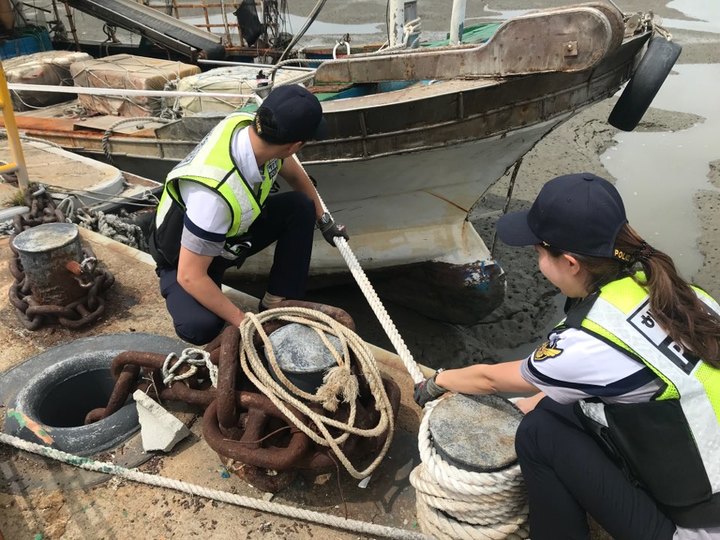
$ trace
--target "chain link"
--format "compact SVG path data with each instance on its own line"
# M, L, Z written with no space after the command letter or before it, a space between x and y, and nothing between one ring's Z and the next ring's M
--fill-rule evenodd
M210 353L202 349L192 348L186 348L182 352L179 358L175 353L168 354L161 369L163 384L170 388L174 382L187 379L193 376L197 373L199 366L205 366L208 368L213 387L217 387L217 369L210 360ZM187 364L189 366L188 370L181 374L177 375L175 373L180 367ZM170 363L173 358L179 359L170 367Z

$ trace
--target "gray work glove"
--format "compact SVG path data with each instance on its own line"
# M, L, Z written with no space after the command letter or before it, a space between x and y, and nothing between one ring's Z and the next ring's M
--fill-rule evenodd
M340 224L336 224L329 212L325 212L317 221L317 226L325 239L330 245L335 246L334 237L342 237L348 240L349 238L344 225Z
M436 383L437 372L431 377L426 379L415 385L414 392L414 400L419 406L424 407L427 402L434 400L438 398L448 391L448 390Z

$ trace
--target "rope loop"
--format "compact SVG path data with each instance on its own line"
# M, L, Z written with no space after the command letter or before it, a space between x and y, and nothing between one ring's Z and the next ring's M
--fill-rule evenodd
M418 433L418 440L421 462L411 473L410 480L416 491L417 517L423 531L437 538L455 540L459 538L473 540L528 539L527 518L528 513L525 488L518 463L500 471L485 473L462 470L443 460L434 447L429 428L429 420L433 410L442 399L428 402Z
M378 466L388 451L394 432L394 418L392 408L383 384L381 375L369 346L354 332L328 315L319 311L302 307L281 307L267 310L259 314L247 313L239 328L241 343L239 354L240 365L248 379L282 411L291 422L317 444L329 448L353 477L360 479L370 475ZM328 370L320 387L314 395L299 388L287 379L278 365L270 338L263 328L263 323L273 321L304 324L315 330L336 361L336 366ZM378 437L388 432L384 445L371 464L359 471L349 460L340 446L351 435L366 437ZM359 388L358 376L352 371L355 366L368 385L375 402L375 407L379 415L376 425L365 428L355 426ZM326 415L319 414L312 408L312 404L319 404L327 411L334 412L341 402L348 404L348 420L343 422ZM255 346L256 342L263 343L267 364L262 359ZM340 342L339 351L329 340L329 336L335 336ZM308 418L307 424L297 417L297 413ZM332 435L331 429L339 431L339 435Z

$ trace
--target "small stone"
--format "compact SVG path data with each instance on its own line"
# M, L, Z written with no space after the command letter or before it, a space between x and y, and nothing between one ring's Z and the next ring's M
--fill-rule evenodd
M321 474L316 477L314 481L315 486L316 485L323 485L331 478L331 474L329 473L324 473L326 474Z
M180 440L188 436L190 432L187 426L170 413L141 390L136 390L132 396L135 400L138 413L138 417L141 428L141 437L144 451L160 450L168 453Z

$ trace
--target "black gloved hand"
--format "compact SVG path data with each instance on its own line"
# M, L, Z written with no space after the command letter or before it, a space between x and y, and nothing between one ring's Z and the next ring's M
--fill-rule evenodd
M330 245L335 246L334 237L342 237L349 241L349 237L343 224L336 224L330 213L326 212L317 221L317 226L325 239Z
M436 383L437 372L435 375L416 384L414 390L414 399L417 404L422 407L428 402L438 398L449 391Z

